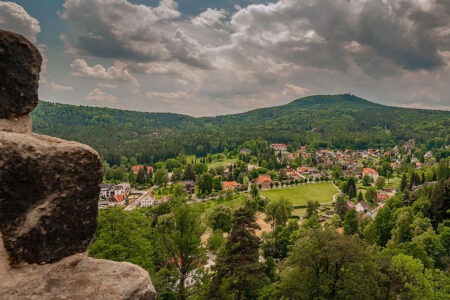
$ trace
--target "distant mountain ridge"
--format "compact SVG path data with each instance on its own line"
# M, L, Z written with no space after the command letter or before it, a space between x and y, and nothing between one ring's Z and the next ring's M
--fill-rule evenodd
M150 161L173 155L181 151L198 154L230 150L252 139L260 138L274 142L278 142L360 148L371 146L392 145L398 141L413 138L422 143L449 144L450 112L392 107L371 102L353 95L343 94L341 95L318 95L301 98L284 105L257 109L237 114L197 118L185 115L170 113L152 113L103 108L50 103L42 101L33 113L33 129L37 132L87 143L95 148L103 155L118 153L129 156L140 153L146 156L145 161ZM162 137L155 140L156 131Z

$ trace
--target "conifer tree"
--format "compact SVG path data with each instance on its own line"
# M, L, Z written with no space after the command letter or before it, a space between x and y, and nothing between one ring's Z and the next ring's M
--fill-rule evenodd
M400 186L400 191L404 191L407 185L407 179L406 174L403 174Z
M358 195L358 202L363 201L363 196L361 190Z
M264 265L259 260L259 249L261 244L261 240L256 235L254 231L261 228L256 223L256 219L252 211L245 208L241 208L236 210L233 216L231 233L228 238L225 251L219 255L216 261L216 265L214 268L216 272L210 287L209 299L223 299L227 295L233 295L239 300L244 298L255 298L259 290L258 288L265 279L265 270Z

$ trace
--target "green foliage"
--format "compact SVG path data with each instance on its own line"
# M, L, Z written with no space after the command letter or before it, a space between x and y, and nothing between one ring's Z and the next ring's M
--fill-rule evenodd
M388 205L383 208L379 209L374 221L376 236L376 240L378 245L384 247L388 241L391 237L391 231L395 225L395 221L392 212L391 207L390 209Z
M376 202L377 198L377 191L374 187L370 187L366 192L365 197L366 201L371 204L373 205Z
M431 207L432 219L435 229L438 223L442 222L445 219L450 219L450 179L440 179L435 185L432 192L430 200L431 200Z
M400 191L404 191L407 185L407 178L405 172L402 177L401 183L400 186Z
M166 185L168 181L168 171L165 169L158 169L155 174L154 177L154 183L159 186Z
M195 118L178 114L162 113L145 113L103 108L58 104L40 101L38 107L32 112L33 124L33 131L85 143L93 147L112 165L120 163L120 156L136 156L138 163L152 163L169 158L175 158L180 153L195 154L199 157L204 157L209 153L222 153L225 149L232 150L257 136L269 141L308 143L313 146L326 145L333 145L339 148L363 149L394 145L398 141L414 138L428 147L441 147L448 144L449 112L389 107L373 103L357 97L347 95L322 95L306 97L281 106L259 109L240 114L203 118ZM312 128L320 128L315 133Z
M373 260L362 244L354 238L343 236L331 229L312 229L303 233L295 245L287 260L283 265L280 276L281 280L279 288L280 298L287 299L345 299L353 297L359 299L374 299L377 293L377 287Z
M305 216L306 218L310 218L312 216L317 216L318 214L318 212L317 211L320 206L319 202L315 201L308 201L307 206L307 208Z
M203 231L198 221L199 213L192 206L181 203L177 205L172 214L166 215L160 217L159 223L156 227L156 239L157 243L154 245L158 247L160 253L176 272L176 277L177 289L178 299L186 299L188 291L185 286L185 281L188 274L198 267L199 262L203 260L203 251L200 245L200 237Z
M297 222L291 219L287 225L283 225L278 226L271 232L264 234L263 239L264 237L263 251L264 257L269 258L283 258L287 257L290 247L292 243L291 237L293 233L299 229L299 226Z
M394 242L398 244L401 243L410 241L412 237L412 226L413 218L412 213L410 209L405 208L401 210L398 214L396 223L395 227L392 231L392 238Z
M228 232L231 230L232 210L228 207L224 205L217 205L211 213L209 217L209 222L211 227L215 232L215 230L219 230L223 232Z
M256 219L253 212L244 208L240 208L233 214L232 229L228 238L225 251L219 254L214 268L216 272L213 278L209 292L208 299L226 299L227 295L232 296L239 300L245 298L254 298L258 295L259 289L265 280L265 269L263 264L259 262L259 249L261 242L259 238L255 236L255 230L260 228L256 223Z
M429 282L425 277L423 264L418 260L404 254L400 254L392 258L392 262L389 269L390 278L392 279L392 294L401 299L430 299L432 296L432 290Z
M193 170L195 175L201 175L206 172L208 171L208 169L207 165L206 165L202 163L197 163L199 164L195 164Z
M374 245L376 242L376 236L375 225L373 221L371 222L365 226L364 231L364 239L366 243L370 245Z
M344 220L344 217L348 209L347 202L344 195L339 195L337 198L335 206L336 213L340 216L341 220Z
M344 231L345 235L352 235L358 233L358 218L357 220L358 215L355 209L352 208L347 211L344 218L344 224L343 222Z
M293 208L292 207L292 202L283 197L279 199L269 202L266 206L266 213L267 217L266 222L272 222L272 228L275 228L277 226L285 226L287 221L291 216Z
M223 236L223 232L219 230L215 230L208 239L207 246L210 251L215 252L224 245L226 240L225 240Z
M379 176L376 181L375 185L378 190L382 190L383 189L385 185L385 181L384 177L380 176Z
M343 192L349 196L349 199L352 199L356 197L356 193L357 191L356 187L355 178L351 177L347 180L347 182L344 187Z
M371 184L371 179L368 175L364 175L362 179L362 182L364 186L370 186Z
M199 194L202 195L209 194L212 192L213 186L213 176L209 173L203 173L205 174L201 175L199 181L198 179L198 184Z
M92 244L89 250L89 255L93 257L118 261L128 261L139 265L148 270L154 270L154 264L152 258L154 252L152 239L148 234L151 230L151 220L147 218L139 211L134 211L129 213L125 212L120 208L111 208L100 211L98 219L98 227L95 236L95 240Z

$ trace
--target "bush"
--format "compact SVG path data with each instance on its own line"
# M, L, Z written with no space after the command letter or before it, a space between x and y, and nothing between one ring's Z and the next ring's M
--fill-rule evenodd
M293 205L292 207L295 209L303 208L307 208L307 205Z

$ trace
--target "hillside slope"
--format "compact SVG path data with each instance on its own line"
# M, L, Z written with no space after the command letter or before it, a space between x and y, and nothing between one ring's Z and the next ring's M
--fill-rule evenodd
M37 132L74 140L89 144L98 150L103 156L114 155L138 156L142 162L150 162L175 155L181 151L198 155L232 149L251 139L262 138L269 141L302 144L325 145L339 147L361 148L392 145L398 141L413 138L430 146L449 144L450 112L390 107L374 103L352 95L321 95L302 98L281 106L258 109L239 114L200 118L168 113L150 113L49 103L43 101L32 114L33 120L33 129Z

